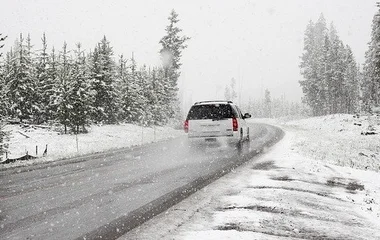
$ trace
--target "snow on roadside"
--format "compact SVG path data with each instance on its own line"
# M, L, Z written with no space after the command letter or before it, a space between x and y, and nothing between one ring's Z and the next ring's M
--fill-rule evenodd
M17 125L7 125L5 129L11 131L11 135L8 158L17 158L23 156L27 153L38 158L33 160L19 161L8 164L0 164L0 168L7 168L30 165L38 163L73 157L91 153L95 153L113 149L129 147L153 142L184 135L183 131L175 130L170 127L156 127L154 128L137 126L130 124L123 124L119 125L106 125L100 126L94 125L89 128L89 133L85 134L73 135L68 134L64 135L58 133L44 128L33 127L23 128ZM47 145L47 156L43 157L42 156ZM36 146L39 152L36 155Z
M358 117L346 114L332 115L312 118L288 122L282 125L287 129L291 129L295 130L297 136L293 147L298 148L300 153L317 160L341 166L346 166L359 169L365 169L369 170L380 171L380 117L372 116L362 116ZM372 132L376 134L372 135L364 135Z

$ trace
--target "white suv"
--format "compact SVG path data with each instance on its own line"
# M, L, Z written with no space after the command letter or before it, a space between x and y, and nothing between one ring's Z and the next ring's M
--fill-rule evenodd
M224 141L230 144L240 144L245 140L249 140L249 128L245 120L247 118L251 118L250 114L246 113L243 115L238 107L231 101L203 101L201 102L196 102L190 109L184 124L184 129L188 136L189 140L194 141L216 142L217 141L223 142Z

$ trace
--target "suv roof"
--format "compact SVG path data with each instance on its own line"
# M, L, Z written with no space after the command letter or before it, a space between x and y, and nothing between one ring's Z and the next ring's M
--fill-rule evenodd
M233 102L232 101L220 100L212 100L208 101L203 101L195 102L194 105L207 104L218 104L222 103L227 104L233 104Z

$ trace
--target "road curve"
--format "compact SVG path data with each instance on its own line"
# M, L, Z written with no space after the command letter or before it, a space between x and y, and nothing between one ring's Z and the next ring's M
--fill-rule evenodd
M115 239L190 195L261 152L264 148L272 145L282 138L283 132L278 128L263 124L250 124L251 141L247 143L239 150L232 150L226 147L209 146L201 149L189 149L186 143L186 138L178 138L130 149L124 149L75 158L44 165L5 170L0 172L0 239Z

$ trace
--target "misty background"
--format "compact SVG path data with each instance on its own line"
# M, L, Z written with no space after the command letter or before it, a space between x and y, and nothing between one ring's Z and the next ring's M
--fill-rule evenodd
M75 49L75 44L79 41L86 52L90 51L105 34L113 49L115 57L123 54L128 57L133 54L137 62L149 66L161 66L159 39L164 35L169 13L173 8L179 15L179 27L184 31L181 33L192 38L186 43L188 47L182 53L181 75L178 83L180 96L184 113L194 101L212 99L224 99L224 87L230 83L231 77L235 79L240 103L252 99L264 98L265 88L271 92L272 97L283 97L291 101L300 101L302 93L299 83L301 78L299 66L303 47L304 34L308 20L316 20L322 12L328 23L333 22L342 41L352 48L356 61L361 65L364 61L364 54L370 39L371 21L376 10L375 5L376 1L368 0L330 0L306 1L301 0L241 1L158 1L154 0L142 1L103 1L99 0L87 1L2 1L0 12L1 31L8 36L5 42L5 47L0 51L7 52L20 33L30 34L35 49L41 49L41 36L46 33L49 51L52 47L60 49L66 40L69 49Z

